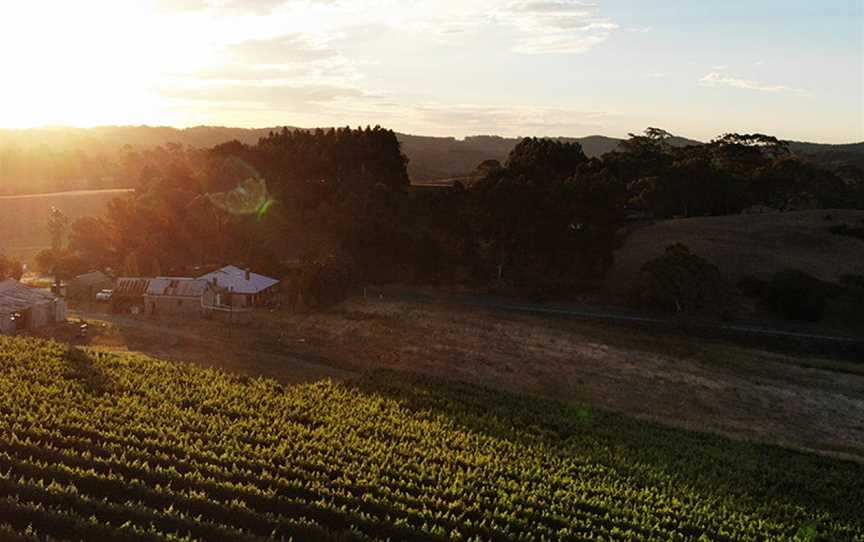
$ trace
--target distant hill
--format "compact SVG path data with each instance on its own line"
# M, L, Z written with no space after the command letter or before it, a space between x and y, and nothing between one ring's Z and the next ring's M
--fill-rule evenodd
M247 129L213 126L200 126L181 129L161 126L104 126L92 128L48 127L23 130L0 130L0 146L13 145L22 148L45 147L76 147L84 150L122 147L127 145L138 148L149 148L172 143L202 148L208 148L235 139L246 143L253 144L276 128Z
M215 126L200 126L181 129L161 126L105 126L93 128L41 128L22 130L0 130L0 179L0 194L28 193L27 186L35 187L29 192L55 191L71 178L75 189L126 187L113 166L120 162L118 152L126 146L141 150L172 143L200 148L208 148L230 140L252 144L281 126L249 129ZM464 176L473 172L482 161L490 159L504 161L520 139L488 135L471 136L464 138L423 136L397 133L403 151L410 159L408 171L412 181L418 182ZM864 142L842 145L794 142L791 149L823 165L834 166L848 162L864 168ZM623 140L599 135L584 137L558 137L560 141L580 143L588 157L596 157L616 149ZM701 142L676 136L671 143L676 146L695 145ZM54 165L36 164L47 160L46 152L51 154ZM58 179L45 179L52 171ZM12 159L4 156L10 152L18 154Z
M830 167L845 164L850 164L858 167L864 169L864 142L845 144L825 144L802 142L790 142L790 150L795 153L804 156L813 161L819 164Z
M432 137L398 134L404 152L411 160L408 166L409 177L415 182L464 176L473 172L480 163L488 159L494 159L503 162L521 138L505 138L497 136L471 136L461 140L450 137ZM623 140L599 135L594 135L580 138L564 137L553 138L563 142L579 143L588 157L598 157L617 148ZM702 144L697 141L679 137L671 139L671 145L680 146Z

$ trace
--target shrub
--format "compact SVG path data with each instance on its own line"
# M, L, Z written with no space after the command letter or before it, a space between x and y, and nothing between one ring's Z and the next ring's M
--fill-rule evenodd
M750 275L742 277L738 282L737 286L740 292L745 296L752 299L763 299L765 296L769 282Z
M860 226L850 226L846 224L839 224L841 225L836 225L829 228L830 232L835 235L846 236L864 240L864 225Z
M722 277L717 267L710 262L690 252L689 248L682 244L667 246L665 255L643 264L642 271L647 280L642 286L639 298L642 306L677 313L694 313L698 312L728 317L733 311L733 291Z
M344 254L333 254L317 258L304 265L297 282L295 298L291 303L299 310L309 309L336 304L346 298L357 283L357 273L355 263Z
M850 324L864 324L864 275L844 275L841 279L840 283L843 289L842 291L830 305L831 312L845 323Z
M840 290L838 286L818 279L801 270L793 269L789 269L776 272L765 291L765 299L774 310L786 319L799 321L812 322L820 321L824 315L830 299L839 295Z

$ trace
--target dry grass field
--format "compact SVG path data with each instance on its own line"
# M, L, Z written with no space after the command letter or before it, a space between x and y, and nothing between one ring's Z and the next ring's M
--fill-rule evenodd
M671 426L714 433L864 461L864 365L774 353L712 341L610 325L446 305L389 300L353 298L332 309L309 314L257 313L254 326L233 329L214 322L199 320L177 322L103 315L106 326L92 336L90 346L117 351L141 351L157 357L192 361L234 372L272 377L288 384L329 378L344 381L374 368L403 370L591 406Z
M69 192L20 196L0 196L0 253L19 259L28 265L32 264L33 256L41 250L50 247L50 239L47 227L48 212L52 206L58 208L71 218L89 215L104 215L106 205L110 200L129 191L119 189Z
M864 240L831 234L829 228L840 224L857 225L864 223L864 210L815 210L807 211L680 219L663 221L637 229L628 236L623 247L615 255L615 263L608 280L609 287L614 294L625 294L636 278L642 265L649 260L663 254L665 247L675 243L684 243L693 252L717 265L725 276L734 283L746 274L766 279L779 270L787 268L801 269L823 280L834 281L843 274L864 274Z

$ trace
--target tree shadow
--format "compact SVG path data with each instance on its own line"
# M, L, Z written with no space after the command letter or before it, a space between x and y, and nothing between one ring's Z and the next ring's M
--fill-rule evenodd
M63 377L76 382L82 386L87 392L99 396L113 391L113 383L103 370L94 364L94 360L91 354L79 348L73 346L69 346L63 355L63 359L66 365Z
M778 446L735 440L716 435L671 428L615 414L567 404L544 398L523 395L421 375L390 370L373 371L348 384L364 394L375 394L395 400L402 406L424 417L442 415L464 429L496 438L546 447L552 453L583 458L610 468L644 486L680 484L708 497L732 497L743 509L767 511L782 517L786 504L860 524L860 503L864 501L864 464L789 450Z

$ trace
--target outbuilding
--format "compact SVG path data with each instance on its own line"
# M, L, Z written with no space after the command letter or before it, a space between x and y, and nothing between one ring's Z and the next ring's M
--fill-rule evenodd
M116 280L111 298L111 302L113 307L114 312L132 312L136 313L144 309L144 297L152 279L141 277L121 277Z
M79 275L67 283L66 288L67 298L74 300L81 301L85 300L90 301L94 300L97 293L104 289L111 289L113 286L113 279L101 271L95 271L88 273Z
M192 314L203 315L203 295L209 284L204 280L188 278L172 277L158 277L150 280L144 296L144 307L147 314Z
M10 334L20 331L31 331L53 323L65 321L66 317L66 306L64 301L51 293L41 290L29 287L13 279L8 279L0 282L0 334Z

